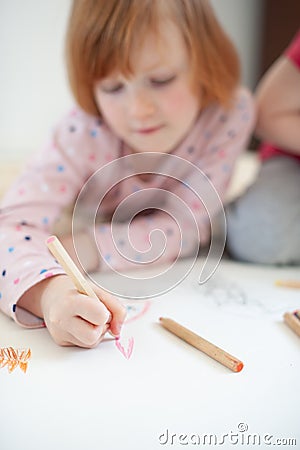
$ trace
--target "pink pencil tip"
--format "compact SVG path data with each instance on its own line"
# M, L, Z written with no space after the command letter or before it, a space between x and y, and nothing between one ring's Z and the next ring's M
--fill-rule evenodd
M55 240L55 236L50 236L47 240L46 242L49 243L53 242Z

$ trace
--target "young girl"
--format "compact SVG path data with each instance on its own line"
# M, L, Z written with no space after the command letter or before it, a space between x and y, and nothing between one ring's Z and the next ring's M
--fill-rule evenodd
M259 175L253 186L227 210L228 228L228 248L234 257L245 261L268 264L300 264L300 207L299 196L300 174L300 29L285 52L268 70L259 84L256 95L258 110L258 117L256 133L264 141L259 149L262 163Z
M58 123L48 143L33 160L2 201L0 245L1 258L0 308L23 326L40 326L44 321L55 341L62 345L97 346L107 329L118 336L124 320L124 307L113 297L94 285L101 302L79 294L61 268L46 249L45 241L65 207L74 203L83 187L85 205L91 197L93 205L105 193L100 210L101 226L87 226L74 236L76 243L75 253L70 235L63 238L64 245L75 258L76 252L85 271L117 270L140 267L152 261L172 262L180 250L180 256L190 256L199 246L198 234L190 231L192 220L196 222L203 245L210 242L210 225L206 208L189 187L199 175L198 167L209 179L223 200L236 159L246 145L254 123L253 103L250 94L239 86L239 64L235 50L215 17L208 0L97 0L82 0L73 2L67 37L67 61L70 84L78 105ZM152 231L160 229L167 238L166 248L154 258L146 258ZM172 217L161 210L161 205L166 210L177 198L191 211L190 217L180 212L180 230ZM110 225L113 215L125 198L130 203L121 214L113 237ZM174 179L159 175L170 170L170 159L165 157L170 154ZM136 199L130 194L145 190L146 196ZM212 215L218 212L219 203L209 207ZM130 208L135 211L127 235L128 221L132 216ZM185 240L181 242L181 230L187 230ZM145 158L125 158L142 154ZM109 313L112 320L107 324ZM156 158L146 158L154 154Z

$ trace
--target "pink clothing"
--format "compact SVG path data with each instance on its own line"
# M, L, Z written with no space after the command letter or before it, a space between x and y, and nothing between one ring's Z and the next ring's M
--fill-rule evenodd
M227 187L237 158L244 148L253 129L255 117L252 96L244 89L240 88L235 95L232 109L227 111L216 105L210 106L203 111L190 132L172 154L194 165L177 164L172 169L176 178L185 182L154 174L145 179L137 175L129 176L133 168L129 160L121 157L131 154L130 150L98 119L77 109L67 115L54 130L48 143L29 163L26 169L7 193L2 202L0 213L0 309L22 325L30 327L41 326L41 320L17 306L18 299L31 287L45 278L64 272L47 250L45 240L50 235L64 208L73 204L82 188L94 173L101 169L100 174L93 177L84 195L84 215L89 232L94 233L101 255L100 270L114 269L119 270L139 267L145 251L149 246L150 230L157 229L163 230L168 239L166 248L159 262L171 262L177 257L180 238L178 227L173 219L162 211L155 208L147 214L140 214L130 223L129 234L133 245L126 241L130 208L126 207L117 226L113 241L111 234L110 220L117 206L131 194L149 188L162 189L156 203L168 212L176 195L188 207L200 231L201 245L210 242L210 223L204 205L189 187L200 181L196 167L201 169L210 180L223 201ZM180 256L187 257L198 247L199 239L191 230L191 217L182 214L179 227L187 232L183 240ZM93 217L102 194L115 182L129 175L127 179L113 188L104 198L100 210L100 218L103 223L93 226ZM215 214L221 205L209 205L209 214ZM136 208L140 200L137 196L131 204ZM158 171L164 172L164 157ZM117 166L104 165L118 160ZM115 248L115 242L122 252ZM87 218L90 211L91 219Z
M262 160L266 160L275 156L289 156L296 159L296 160L300 161L300 155L297 155L276 147L269 143L265 142L259 147L260 156ZM300 30L299 30L290 44L284 53L284 57L285 56L300 70Z

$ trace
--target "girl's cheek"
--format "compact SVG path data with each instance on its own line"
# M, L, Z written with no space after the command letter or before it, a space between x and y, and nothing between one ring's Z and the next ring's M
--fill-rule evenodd
M164 109L174 113L179 110L183 111L192 107L194 109L199 102L195 95L190 92L191 91L182 90L178 90L175 92L173 92L168 95L164 100Z
M100 100L102 101L98 101L98 105L103 117L106 122L110 123L117 120L120 114L120 108L112 101L105 99Z

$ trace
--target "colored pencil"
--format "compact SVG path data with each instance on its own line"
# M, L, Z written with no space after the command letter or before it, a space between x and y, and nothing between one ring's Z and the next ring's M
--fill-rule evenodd
M175 335L204 353L228 368L235 372L240 372L244 366L242 362L225 351L206 340L190 330L179 324L173 320L168 318L160 318L159 320L163 327Z
M288 313L288 312L284 314L284 320L287 325L300 337L300 319L298 316L298 312L292 313Z
M277 280L275 283L277 286L290 288L299 289L300 289L300 281L294 280Z
M78 292L97 299L98 301L99 298L94 291L91 286L89 282L85 278L79 270L65 249L62 244L56 236L50 236L46 241L46 245L50 251L59 263L63 268L67 274L72 280ZM108 319L106 323L109 323L111 320L111 314L109 313Z
M72 280L76 288L80 293L99 299L95 292L93 290L89 283L84 277L67 252L59 240L56 236L50 236L46 242L47 246L53 255L69 276Z

